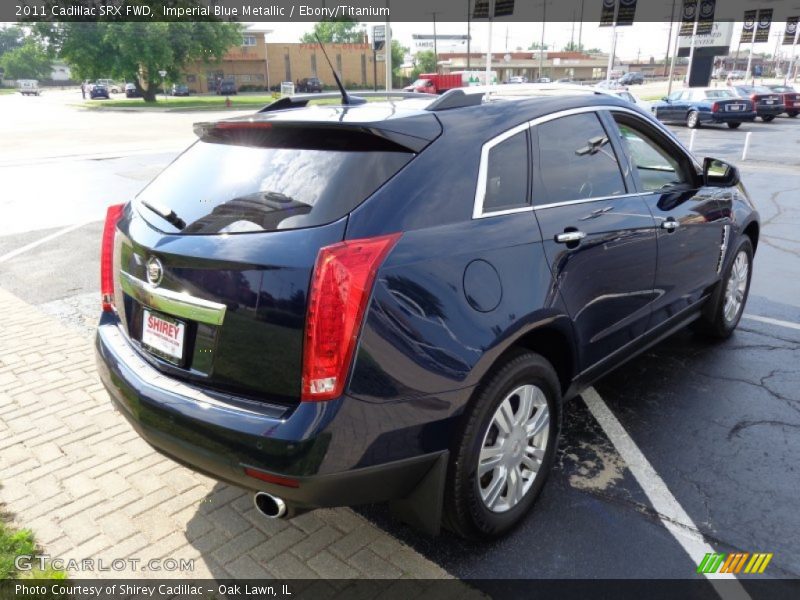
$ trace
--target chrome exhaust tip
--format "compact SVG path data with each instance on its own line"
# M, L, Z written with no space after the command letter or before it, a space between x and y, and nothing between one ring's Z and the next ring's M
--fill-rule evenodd
M253 499L256 510L267 518L276 519L286 516L287 510L285 502L281 499L265 492L257 492Z

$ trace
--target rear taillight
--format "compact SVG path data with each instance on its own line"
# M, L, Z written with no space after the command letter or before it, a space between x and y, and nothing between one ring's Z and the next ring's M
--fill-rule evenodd
M751 97L751 101L755 104L757 104L757 102L759 98L760 97L756 95L752 95Z
M101 288L102 310L106 312L110 312L114 310L114 282L113 263L114 243L116 227L123 214L124 204L108 206L102 239L101 256Z
M717 113L715 112L719 112L720 108L720 106L718 102L714 102L712 105L712 112Z
M366 308L369 301L376 273L383 260L402 234L398 233L379 237L346 241L322 248L318 254L311 282L304 343L301 401L320 401L333 399L342 394Z

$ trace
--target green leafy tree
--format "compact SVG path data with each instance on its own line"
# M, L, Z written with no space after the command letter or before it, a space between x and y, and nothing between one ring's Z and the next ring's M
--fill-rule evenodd
M402 76L401 72L401 68L409 51L407 47L404 46L398 41L393 38L392 43L391 59L392 57L392 69L393 79L396 81L400 81Z
M338 20L332 21L322 21L315 24L312 32L305 33L301 38L301 43L317 43L317 35L322 43L358 43L363 41L364 37L364 33L356 21L348 20Z
M415 79L422 73L435 73L437 69L436 61L436 57L433 51L429 50L425 51L422 51L416 54L414 60L415 65L411 76Z
M548 44L542 44L538 42L533 42L528 48L528 50L548 50L549 48Z
M217 63L231 47L241 43L242 27L235 23L211 21L197 22L178 21L164 22L102 22L38 23L39 32L59 56L69 63L76 75L84 80L109 77L133 82L146 102L153 102L166 81L179 81L188 65L198 61ZM162 78L158 73L166 70L166 76Z
M10 26L12 27L0 28L0 56L23 45L25 37L24 31L18 26Z
M52 72L52 62L47 52L42 46L40 42L32 37L28 37L22 45L0 56L0 66L4 71L4 77L11 79L48 79Z

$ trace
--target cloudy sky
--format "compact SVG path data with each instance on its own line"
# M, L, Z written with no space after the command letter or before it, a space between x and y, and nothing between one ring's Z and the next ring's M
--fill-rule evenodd
M662 60L666 52L669 29L669 23L637 23L631 26L618 28L617 56L622 59L647 61L651 56ZM493 53L501 53L505 50L526 49L534 42L539 42L542 35L542 23L496 23L493 28L492 49ZM302 34L312 29L313 23L258 23L253 25L261 29L270 28L274 30L268 37L269 41L282 42L296 42ZM579 25L565 22L553 22L545 25L545 43L559 50L572 39L578 40ZM596 22L582 24L582 42L586 48L596 47L608 53L611 46L611 29L599 27ZM411 47L412 34L433 34L433 23L392 23L393 35L405 45ZM774 52L777 36L782 33L784 23L773 23L769 42L755 45L755 52ZM475 43L485 52L488 36L488 26L486 22L472 24L472 36ZM466 34L466 23L437 23L437 34ZM733 42L734 50L741 30L741 23L736 23L734 27ZM791 48L787 46L782 49L787 56Z

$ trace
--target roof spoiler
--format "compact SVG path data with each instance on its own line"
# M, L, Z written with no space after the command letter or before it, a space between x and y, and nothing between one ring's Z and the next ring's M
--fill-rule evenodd
M267 105L257 112L262 113L295 108L301 108L307 106L310 101L322 99L341 99L341 93L329 92L331 93L311 94L298 94L281 98ZM413 92L406 92L402 91L392 92L383 91L379 92L368 92L359 92L360 97L410 98L427 99L432 100L440 97L438 95Z

